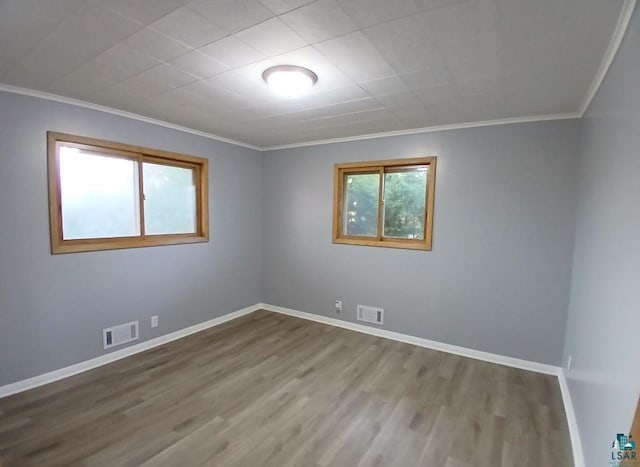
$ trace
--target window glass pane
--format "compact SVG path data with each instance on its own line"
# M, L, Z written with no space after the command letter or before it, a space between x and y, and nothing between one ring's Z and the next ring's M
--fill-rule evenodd
M412 169L394 171L385 173L384 196L384 225L383 237L414 239L424 239L425 225L425 209L428 168L416 168Z
M344 204L343 209L344 217L343 221L344 231L346 235L368 236L377 237L378 219L379 189L380 177L378 173L371 174L345 174L344 181Z
M138 191L137 162L133 160L85 151L74 147L60 146L59 154L63 239L76 239L122 237L136 236L140 234Z
M195 174L194 169L150 163L143 163L143 179L145 195L145 233L149 235L170 234L195 233L197 229L196 198Z

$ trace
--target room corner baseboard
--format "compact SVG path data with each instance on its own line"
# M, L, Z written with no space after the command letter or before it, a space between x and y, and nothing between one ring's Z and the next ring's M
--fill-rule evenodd
M262 308L261 304L238 310L198 324L146 341L88 360L56 370L3 386L0 386L0 398L8 396L44 385L102 366L133 355L162 345L207 329L251 313Z
M305 312L263 303L257 306L265 310L305 319L350 330L419 346L488 362L540 373L556 376L558 379L568 424L575 467L585 467L584 457L575 413L564 369L561 367L539 363L462 347L448 344L377 328Z
M232 312L210 320L107 354L63 368L0 387L0 398L8 396L54 382L119 360L199 332L262 309L367 334L466 357L516 368L555 376L558 378L569 429L575 467L585 467L584 458L576 417L564 369L559 367L471 349L350 322L264 303L258 304Z
M259 306L265 310L297 317L380 337L453 354L475 359L539 373L558 376L562 369L556 366L485 352L404 334L351 322L300 311L263 303Z
M569 387L567 382L565 369L561 367L558 374L558 378L565 410L572 446L574 462L575 467L585 467L585 460L576 416Z
M355 331L419 346L488 362L525 370L556 376L558 380L567 419L575 467L585 467L584 457L576 417L565 373L564 368L476 350L425 339L337 319L263 303L257 306L262 309Z

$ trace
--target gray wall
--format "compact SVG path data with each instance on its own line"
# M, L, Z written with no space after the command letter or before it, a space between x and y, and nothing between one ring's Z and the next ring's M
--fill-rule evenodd
M357 303L384 307L386 329L466 347L549 364L561 363L568 300L574 232L578 126L577 120L499 126L369 140L265 152L263 208L265 212L263 294L264 302L327 316L335 316L334 299L344 300L344 312L337 317L353 322ZM412 156L438 155L433 252L331 244L333 163Z
M580 146L579 188L573 277L566 339L565 362L572 355L572 369L569 373L569 385L577 417L587 466L606 466L611 459L611 445L616 433L629 430L640 392L640 176L640 69L640 11L636 10L618 54L582 123Z
M261 299L261 258L262 220L259 202L262 191L262 155L256 151L104 113L39 99L0 92L0 385L9 383L102 355L101 330L107 326L140 319L142 341L258 303ZM206 157L210 159L210 215L211 239L209 243L59 255L50 255L49 237L46 158L46 130L66 132ZM159 328L150 329L150 315L159 315Z

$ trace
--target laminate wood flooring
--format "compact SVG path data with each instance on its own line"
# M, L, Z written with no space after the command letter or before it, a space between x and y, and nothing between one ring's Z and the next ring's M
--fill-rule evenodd
M266 311L259 311L188 337L55 383L0 400L0 466L213 466L336 467L395 466L465 467L474 466L560 467L573 465L566 419L557 378L444 353Z

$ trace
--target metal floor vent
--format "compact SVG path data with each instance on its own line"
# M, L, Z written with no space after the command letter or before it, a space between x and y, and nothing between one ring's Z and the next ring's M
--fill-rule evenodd
M138 339L139 335L139 324L138 320L133 322L127 323L108 328L103 329L103 343L104 349L106 349L124 344Z
M372 307L363 305L357 305L357 320L382 325L383 323L383 316L384 310L381 308Z

